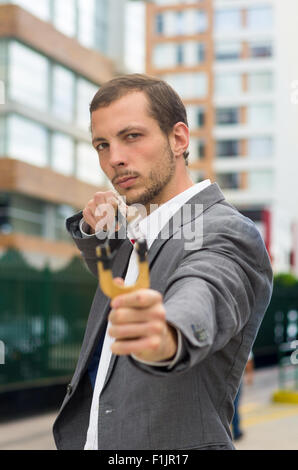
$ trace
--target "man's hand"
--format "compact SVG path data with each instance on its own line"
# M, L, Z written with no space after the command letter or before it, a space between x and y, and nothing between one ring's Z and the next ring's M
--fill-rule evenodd
M104 230L106 231L114 229L116 212L119 204L119 200L116 193L112 191L101 192L97 192L94 196L88 203L83 212L83 216L85 221L90 227L90 233L95 233Z
M134 292L117 296L111 303L112 308L109 318L111 325L108 332L115 340L112 346L112 352L117 355L128 355L132 354L141 360L156 362L161 361L169 360L176 354L177 348L177 335L176 330L167 323L165 310L163 304L163 299L160 293L151 289L140 289Z

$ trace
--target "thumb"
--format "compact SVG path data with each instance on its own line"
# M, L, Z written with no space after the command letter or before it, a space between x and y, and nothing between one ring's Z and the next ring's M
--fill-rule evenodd
M113 279L114 283L120 285L118 286L123 286L124 284L124 279L121 278L121 277L117 277Z

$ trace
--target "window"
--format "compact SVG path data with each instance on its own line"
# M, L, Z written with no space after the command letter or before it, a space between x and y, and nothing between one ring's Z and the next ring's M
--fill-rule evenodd
M105 177L100 167L97 155L94 149L89 144L85 143L79 143L77 147L77 177L82 180L88 183L93 184L97 186L103 185L105 181Z
M239 155L239 149L240 145L238 140L220 140L216 142L216 155L219 157L235 157Z
M206 114L205 109L206 108L194 105L188 105L186 108L188 117L189 127L192 130L204 127L206 118Z
M219 125L231 125L238 124L240 120L239 114L240 116L239 108L220 108L216 110L216 124Z
M208 28L208 17L205 11L199 10L197 11L196 12L196 29L195 33L205 33Z
M6 141L6 120L4 116L2 115L0 115L0 159L1 157L1 156L5 156L6 150L5 151Z
M74 76L72 72L58 65L53 66L52 89L52 96L53 94L52 103L52 111L55 116L64 121L72 122L74 117L74 82L75 84Z
M48 163L48 137L47 130L41 125L17 115L11 115L8 119L8 130L7 132L8 136L7 151L9 156L37 166L46 166Z
M252 105L248 107L248 122L251 126L256 127L258 127L264 125L273 125L274 121L274 114L273 105L271 104L259 104L257 105Z
M273 47L272 43L268 42L254 42L256 43L252 43L249 45L250 57L255 58L265 58L272 57L273 53Z
M248 29L256 31L260 31L265 30L272 29L273 25L273 12L271 7L251 7L253 8L248 8L247 13L247 25Z
M176 50L176 61L178 65L182 65L184 62L184 49L182 44L178 44Z
M190 154L189 158L189 162L192 163L196 162L199 159L203 159L206 155L206 144L204 140L193 137L190 138L189 150Z
M13 194L10 199L9 210L8 208L9 216L9 220L13 231L30 235L43 236L43 229L45 221L45 214L44 210L45 204L41 201L37 199L22 195Z
M74 174L74 143L71 137L61 133L57 133L52 134L51 151L51 166L54 170L58 172L69 176L70 175Z
M99 87L88 81L82 78L79 78L77 84L77 111L76 122L82 129L87 130L89 129L90 121L89 106Z
M251 158L268 158L272 157L273 151L273 141L272 137L256 137L248 140L248 153Z
M157 14L155 18L155 30L156 34L160 34L160 35L164 34L164 18L163 14Z
M215 12L215 31L218 32L223 32L228 31L228 32L240 30L242 25L241 16L241 11L239 10L219 10Z
M248 74L248 90L253 93L264 92L272 92L273 88L273 76L271 72L254 72Z
M240 187L240 174L238 173L226 173L222 174L217 174L216 177L216 181L223 190L235 189L239 189Z
M61 0L54 0L54 19L53 23L56 28L66 35L71 36L76 36L76 6L74 0L63 0L61 3Z
M169 83L176 91L182 99L201 98L206 96L208 89L208 82L206 74L202 72L203 73L190 73L172 74L163 76L163 79Z
M159 44L155 46L153 53L153 63L155 67L159 68L163 68L174 67L177 62L177 58L182 60L183 52L182 45L181 45L179 53L182 56L178 57L178 46L174 43L162 43L164 44Z
M216 60L221 61L236 60L240 58L241 56L241 43L237 42L220 42L215 45L215 56Z
M75 209L67 205L59 205L57 206L52 206L54 207L55 215L55 232L54 230L55 239L60 240L69 241L72 239L71 238L65 227L65 219L73 215L75 211Z
M23 45L12 40L9 45L10 62L9 75L9 95L11 99L20 102L29 106L37 108L44 111L48 109L48 88L49 84L48 75L48 63L47 59L38 53Z
M264 189L268 191L272 190L274 186L274 176L272 171L268 170L263 170L265 171L253 171L248 173L248 186L249 190L253 191L257 190L264 191Z
M78 5L78 39L80 43L87 47L94 47L95 43L95 21L96 15L95 4L95 0L79 0Z
M238 94L242 92L242 79L241 74L223 74L219 75L219 74L215 76L215 93L218 95L231 95Z

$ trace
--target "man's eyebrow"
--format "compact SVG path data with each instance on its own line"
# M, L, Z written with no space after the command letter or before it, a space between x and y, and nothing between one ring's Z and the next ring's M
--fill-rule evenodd
M119 131L116 135L118 137L120 137L125 134L129 132L136 131L140 131L144 132L145 128L141 126L137 125L135 126L128 126L125 128ZM103 137L96 137L92 140L92 144L94 145L99 142L103 142L107 140Z

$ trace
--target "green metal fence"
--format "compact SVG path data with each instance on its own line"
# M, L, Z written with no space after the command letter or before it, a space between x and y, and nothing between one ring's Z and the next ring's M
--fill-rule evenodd
M19 252L9 249L0 260L0 392L50 384L67 383L72 375L75 367L82 341L88 315L96 287L96 280L87 270L82 260L78 257L73 259L65 269L58 271L51 271L48 267L41 270L34 269L28 264ZM286 345L293 346L298 339L298 280L290 283L279 280L275 284L272 298L254 345L254 355L257 366L272 364L288 364L293 350L286 350ZM1 360L2 346L5 346L5 364ZM285 380L285 369L281 368L280 381ZM298 364L290 364L293 371L297 375Z
M79 258L74 258L65 269L53 272L47 267L42 270L38 270L30 267L20 253L10 249L0 260L0 340L5 349L5 363L0 366L0 392L21 388L53 383L66 382L72 374L77 360L89 311L96 286L96 279L92 277Z

